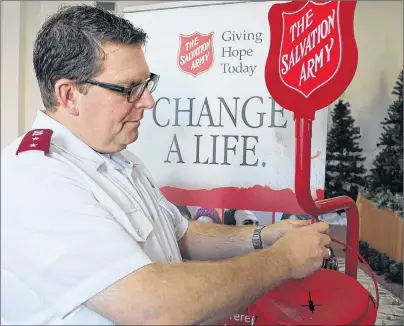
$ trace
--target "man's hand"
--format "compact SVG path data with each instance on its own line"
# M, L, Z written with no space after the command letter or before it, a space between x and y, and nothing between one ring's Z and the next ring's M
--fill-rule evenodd
M271 246L284 235L290 231L299 228L307 226L311 224L311 220L293 220L287 219L289 220L283 220L274 224L267 226L262 230L261 235L264 247L267 248Z
M293 279L300 279L305 277L322 267L323 260L329 258L329 251L326 247L330 245L331 241L330 237L328 236L329 230L329 225L324 222L318 222L287 233L271 247L271 250L278 253L280 257L283 257L288 263L290 274L289 276Z

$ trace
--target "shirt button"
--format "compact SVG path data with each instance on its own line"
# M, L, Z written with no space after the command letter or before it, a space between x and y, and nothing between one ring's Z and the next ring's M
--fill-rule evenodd
M129 165L131 164L131 162L127 160L124 161L124 162Z
M171 263L173 259L172 255L169 255L169 262Z
M143 236L143 232L141 230L137 229L136 230L137 234L142 237Z

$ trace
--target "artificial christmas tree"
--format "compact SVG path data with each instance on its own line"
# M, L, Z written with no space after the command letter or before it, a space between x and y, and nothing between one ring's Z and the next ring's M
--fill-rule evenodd
M402 168L403 150L403 71L401 71L395 85L392 93L398 97L390 106L387 112L387 116L381 124L383 125L383 131L379 139L378 148L380 150L373 163L374 166L368 178L368 182L367 189L376 201L380 195L389 193L393 196L402 196L403 192L403 172Z
M343 195L347 195L355 201L360 187L364 186L364 175L367 171L363 166L363 161L366 159L361 155L362 151L357 140L361 138L359 128L355 126L355 121L351 115L349 103L339 100L332 112L332 124L327 137L326 173L325 178L325 196L328 198Z

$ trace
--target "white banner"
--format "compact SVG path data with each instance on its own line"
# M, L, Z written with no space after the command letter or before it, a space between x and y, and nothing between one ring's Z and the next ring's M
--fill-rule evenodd
M270 41L268 10L274 2L222 3L171 8L158 7L126 13L125 17L148 33L149 37L145 52L151 72L161 75L159 85L154 94L156 101L156 108L144 115L138 141L128 148L142 159L167 197L175 204L288 212L301 212L294 198L295 136L293 114L283 109L273 101L265 85L264 72ZM322 197L324 186L327 124L327 110L319 110L313 125L311 189L314 197Z

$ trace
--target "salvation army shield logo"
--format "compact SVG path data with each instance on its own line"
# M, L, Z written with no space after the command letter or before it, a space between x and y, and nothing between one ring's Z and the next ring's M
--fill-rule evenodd
M335 74L340 64L341 58L341 45L339 15L339 11L340 1L319 2L307 2L305 6L299 10L294 12L282 12L283 24L282 40L280 51L279 66L280 78L287 86L297 91L307 98L313 92L329 81Z
M178 54L178 66L180 70L195 77L207 71L212 67L214 60L213 32L208 34L203 34L196 32L190 35L180 35L180 42Z
M345 90L351 82L356 71L358 60L358 51L354 34L354 16L356 1L347 0L343 1L294 1L272 5L268 13L268 19L271 34L270 47L265 68L265 80L267 88L273 99L282 107L293 112L299 116L313 119L315 111L326 107L338 98Z

